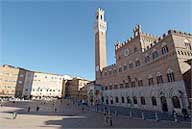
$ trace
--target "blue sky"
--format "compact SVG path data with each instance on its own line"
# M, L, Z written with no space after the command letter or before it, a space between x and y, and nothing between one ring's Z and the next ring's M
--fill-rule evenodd
M150 1L123 1L119 2L115 1L110 2L108 1L73 1L73 2L57 0L56 1L50 0L45 0L40 2L24 1L14 2L10 0L7 2L1 2L0 5L1 12L0 19L0 64L10 64L16 66L23 67L28 69L61 74L77 75L89 79L94 80L95 76L94 59L94 35L93 28L95 17L95 13L98 7L105 9L105 19L108 25L107 36L107 63L111 64L115 62L114 53L114 43L117 41L125 41L131 36L133 27L137 24L141 24L143 31L157 35L161 35L169 29L175 29L188 32L192 32L192 2L188 1L178 1L174 2L158 1L154 2Z

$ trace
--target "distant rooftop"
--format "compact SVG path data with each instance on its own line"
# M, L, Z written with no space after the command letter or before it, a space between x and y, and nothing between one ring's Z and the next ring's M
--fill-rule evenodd
M78 76L74 77L76 76L66 75L68 74L61 75L63 74L58 74L46 72L37 71L25 69L20 67L12 66L14 65L5 64L1 66L6 67L8 67L17 69L21 69L33 72L38 73L50 74L59 76L63 76L64 79L68 80L72 80L73 78L82 79L80 80L85 80L90 81L86 79Z

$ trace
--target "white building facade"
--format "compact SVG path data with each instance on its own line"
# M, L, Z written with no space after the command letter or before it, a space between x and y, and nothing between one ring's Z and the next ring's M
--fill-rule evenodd
M34 72L34 74L31 93L32 98L40 98L38 99L45 98L61 98L62 96L62 91L64 87L63 86L63 80L67 79L66 78L66 76L62 75L53 74L47 73L38 72Z

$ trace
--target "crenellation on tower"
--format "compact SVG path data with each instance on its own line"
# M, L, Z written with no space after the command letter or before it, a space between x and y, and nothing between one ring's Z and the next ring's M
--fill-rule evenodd
M174 34L184 36L192 36L192 33L188 33L180 31L170 29L169 31L168 29L168 34Z
M135 38L137 36L142 32L141 25L136 25L133 30L134 36Z

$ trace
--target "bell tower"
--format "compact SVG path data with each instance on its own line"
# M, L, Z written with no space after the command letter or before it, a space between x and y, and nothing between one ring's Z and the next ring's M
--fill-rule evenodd
M106 35L107 25L104 19L104 10L103 10L99 8L98 9L96 13L94 28L95 40L95 60L96 80L97 80L100 75L102 70L106 65L107 64L106 61Z

